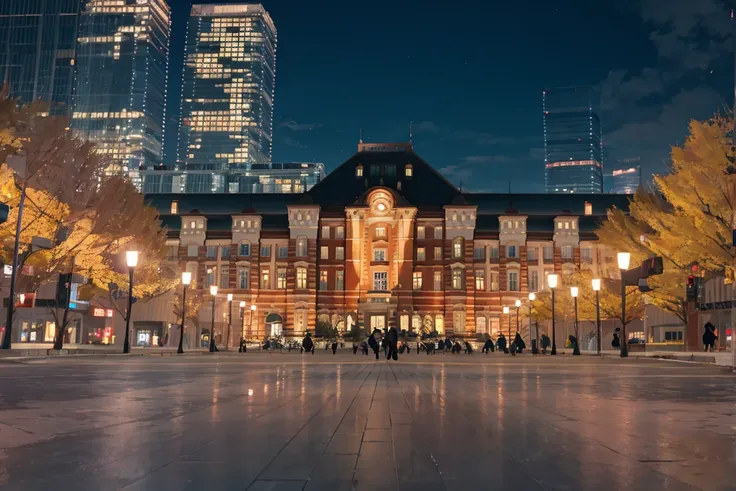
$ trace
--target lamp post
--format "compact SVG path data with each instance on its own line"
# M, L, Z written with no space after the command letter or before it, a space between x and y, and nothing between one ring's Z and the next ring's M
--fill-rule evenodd
M573 355L580 355L579 343L578 320L578 297L579 291L578 287L573 286L571 289L571 296L573 297L574 301L575 321L574 325L575 339L575 344L573 348Z
M126 251L126 260L129 271L129 281L128 304L126 315L126 326L123 351L124 354L130 353L129 332L133 301L133 292L134 270L137 265L139 252L137 251Z
M252 329L252 322L253 316L256 310L257 310L257 306L254 304L252 304L250 308L250 309L249 328Z
M558 282L558 274L551 274L547 276L548 284L551 290L552 308L552 344L551 355L557 355L556 344L556 333L555 310L555 290L557 286Z
M241 352L243 351L243 345L245 337L245 311L246 303L243 299L239 304L240 309L241 321L241 343L238 351Z
M210 336L209 348L209 352L215 352L216 349L214 332L215 330L215 317L216 297L218 289L217 285L210 285L210 293L212 296L212 322Z
M597 354L600 355L601 353L601 333L600 312L599 297L599 293L601 286L601 279L597 278L592 280L592 287L595 292L596 296L596 311L597 341Z
M232 312L233 294L229 293L227 296L229 310L228 313L228 323L227 334L225 342L225 351L228 351L231 327Z
M182 320L180 330L180 336L177 353L180 354L184 353L183 346L184 331L186 315L186 293L187 289L191 282L192 274L191 272L186 271L182 273L182 277L181 281L183 286L182 305Z
M530 292L528 296L529 300L529 325L530 339L532 335L532 324L533 306L533 302L536 298L535 292ZM539 331L537 323L536 336L533 338L537 341L533 345L532 350L532 354L539 354Z
M630 253L626 252L619 252L617 255L617 260L621 275L621 311L622 329L621 350L620 357L628 357L628 350L626 332L626 304L625 300L626 294L626 287L624 275L629 266L630 260Z
M516 330L518 334L520 331L520 324L519 311L522 304L521 300L518 298L515 302L516 310ZM530 335L531 337L531 332Z
M508 306L504 306L503 309L503 315L504 313L507 317L508 327L509 339L509 343L510 341L511 332L510 315L510 310Z

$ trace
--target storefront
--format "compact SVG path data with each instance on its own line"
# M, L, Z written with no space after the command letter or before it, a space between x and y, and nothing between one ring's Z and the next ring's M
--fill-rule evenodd
M141 347L159 347L164 345L164 337L166 333L164 322L136 321L134 324L134 345Z

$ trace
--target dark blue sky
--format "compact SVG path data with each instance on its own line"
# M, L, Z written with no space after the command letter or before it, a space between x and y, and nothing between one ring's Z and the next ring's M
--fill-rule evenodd
M620 158L641 157L645 177L664 170L670 146L683 141L689 118L705 118L732 103L733 59L729 51L730 26L727 7L719 0L588 0L505 2L477 0L456 3L427 0L320 1L264 1L278 29L278 43L275 108L274 161L323 161L330 171L355 152L361 127L366 141L406 141L413 120L415 151L456 184L469 190L506 191L510 180L514 192L544 191L541 94L545 86L600 85L603 95L604 155L609 172ZM190 1L169 0L172 5L172 52L168 118L173 123L178 119L183 46ZM167 134L167 150L175 150L176 131Z

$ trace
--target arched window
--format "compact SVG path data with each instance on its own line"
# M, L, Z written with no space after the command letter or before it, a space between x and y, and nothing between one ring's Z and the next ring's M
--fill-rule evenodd
M463 256L463 239L462 237L458 237L453 240L453 258L462 258Z
M308 245L307 238L305 237L298 237L297 239L296 250L296 256L301 257L306 257L307 255L308 249Z
M444 319L442 314L439 314L435 316L435 331L440 335L444 335Z
M363 175L363 168L362 164L358 164L355 169L355 174L356 178L362 177Z
M239 245L238 255L241 256L249 256L250 254L250 242L248 241L241 241Z
M476 320L476 330L477 334L488 334L486 319L485 317L477 317Z

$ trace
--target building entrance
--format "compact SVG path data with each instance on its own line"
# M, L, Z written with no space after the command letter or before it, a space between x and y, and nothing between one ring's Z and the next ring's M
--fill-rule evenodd
M382 332L386 327L386 315L371 315L370 320L371 333L377 329Z

